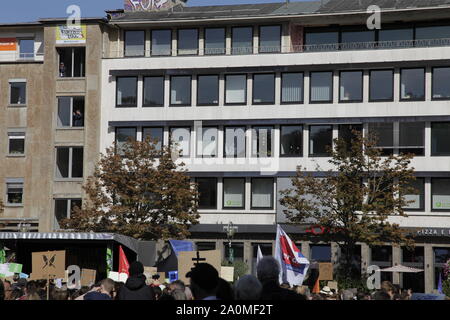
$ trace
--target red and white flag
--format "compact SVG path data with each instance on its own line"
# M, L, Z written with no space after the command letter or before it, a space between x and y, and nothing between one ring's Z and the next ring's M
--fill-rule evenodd
M129 264L126 256L122 248L122 246L119 246L119 274L122 273L126 273L129 277Z
M277 232L275 248L275 258L279 263L281 268L280 277L280 284L284 283L288 283L292 286L296 285L301 286L310 264L308 260L300 251L281 227L280 225L277 225Z

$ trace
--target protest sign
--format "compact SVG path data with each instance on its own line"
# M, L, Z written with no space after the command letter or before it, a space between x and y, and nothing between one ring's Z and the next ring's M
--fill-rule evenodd
M220 277L225 280L229 282L233 282L234 280L234 267L229 267L221 266L221 268Z
M157 268L155 267L145 267L144 265L144 275L145 275L147 280L151 280L153 275L155 275L157 272Z
M331 290L335 290L336 293L338 290L338 282L336 281L328 281L327 286L328 284L328 286Z
M333 280L333 264L331 263L319 263L319 281L324 280Z
M46 252L32 252L32 274L35 279L44 279L51 278L49 279L64 278L65 276L65 257L66 251L48 251Z
M212 250L208 251L199 251L193 252L189 251L183 252L179 252L178 259L178 279L186 283L190 283L186 277L186 274L193 268L195 264L200 263L207 263L211 265L220 273L221 269L221 254L220 250Z
M19 273L19 275L22 271L22 264L13 263L9 263L9 271L13 273Z
M81 286L88 286L88 287L94 284L95 284L96 276L96 270L88 269L82 269L81 272Z
M9 264L5 263L6 264L0 264L0 278L5 278L9 277L14 276L14 272L11 272L9 269Z
M111 271L110 271L108 275L108 278L113 280L117 282L121 282L125 283L128 278L128 275L126 273L122 273Z

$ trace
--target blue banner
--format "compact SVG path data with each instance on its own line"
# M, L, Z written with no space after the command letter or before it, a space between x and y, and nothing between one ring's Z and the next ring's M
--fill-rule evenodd
M188 241L174 240L169 240L170 243L177 257L178 257L178 253L181 251L194 251L194 247L192 242Z
M443 294L431 294L417 293L413 293L411 297L411 300L445 300L445 295Z

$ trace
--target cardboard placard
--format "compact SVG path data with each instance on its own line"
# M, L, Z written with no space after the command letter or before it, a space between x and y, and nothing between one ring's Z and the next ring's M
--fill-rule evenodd
M195 263L207 263L213 266L220 274L221 268L221 254L220 250L212 250L208 251L191 251L179 252L178 259L178 279L186 283L187 284L191 282L186 278L186 274L193 268Z
M113 281L126 283L127 278L128 280L128 275L126 273L122 273L110 271L108 275L108 278L113 280Z
M319 281L324 280L333 280L333 264L331 263L319 263Z
M338 283L335 281L328 281L327 285L331 290L335 290L335 292L338 292Z
M9 263L9 271L13 273L19 273L19 275L22 271L22 266L23 268L22 264L13 263Z
M81 286L88 286L88 287L94 284L95 284L96 276L96 270L88 269L82 269L81 274Z
M234 280L234 267L229 267L221 266L221 268L220 277L225 280L229 282L233 282Z
M49 279L64 278L65 276L65 251L49 251L45 252L32 252L32 272L34 279L44 279L51 278Z
M157 272L157 268L155 267L145 267L144 265L144 274L146 277L147 281L151 281L152 280L152 276L156 274Z

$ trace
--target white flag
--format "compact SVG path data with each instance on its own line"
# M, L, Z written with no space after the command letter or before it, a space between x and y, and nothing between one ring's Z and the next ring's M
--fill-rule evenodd
M281 227L280 225L277 225L277 232L275 248L275 258L279 263L281 268L280 277L280 284L284 283L288 283L292 286L296 285L301 286L310 264L308 260L302 254L298 248Z
M263 257L263 255L260 247L258 244L257 256L257 260L256 265L258 265L260 261Z

